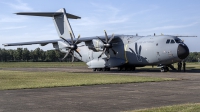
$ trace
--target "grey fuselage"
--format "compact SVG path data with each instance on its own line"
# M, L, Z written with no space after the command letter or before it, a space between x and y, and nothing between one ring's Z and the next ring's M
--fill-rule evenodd
M92 43L82 42L78 45L86 45L78 48L79 53L83 56L81 57L76 53L75 52L75 57L87 63L88 67L91 68L115 67L117 67L125 65L138 67L142 66L151 65L167 65L178 62L184 59L188 56L189 52L188 48L180 39L175 36L162 35L158 36L143 36L123 35L116 35L112 42L113 49L118 53L115 56L111 50L110 50L109 54L104 55L100 58L98 58L102 51L103 44L99 41L98 43L99 47L97 51L93 50L95 42ZM108 61L106 55L110 55L110 59ZM67 52L62 50L61 50L61 52Z
M62 52L67 54L62 58L62 60L70 54L74 57L74 56L79 59L87 63L88 67L96 69L96 68L105 69L115 67L119 67L133 68L135 67L149 65L168 66L173 63L178 62L186 58L189 54L189 49L177 36L163 35L155 36L157 35L151 36L125 35L113 35L108 36L105 30L105 36L80 38L80 35L76 40L74 34L68 19L80 19L80 17L65 12L67 11L63 8L55 12L20 12L15 14L20 15L38 16L47 17L52 17L54 23L60 40L56 40L40 41L33 42L11 43L7 43L3 45L7 46L28 45L39 44L43 46L47 44L52 43L55 49L59 49ZM168 70L165 66L165 71L169 71Z

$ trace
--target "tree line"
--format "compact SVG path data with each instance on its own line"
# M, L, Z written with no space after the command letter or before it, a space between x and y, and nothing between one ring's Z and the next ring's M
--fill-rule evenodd
M39 48L37 48L34 50L29 50L26 48L18 48L15 50L10 49L8 50L0 48L0 61L3 62L16 62L14 61L19 62L56 62L60 61L63 58L65 54L60 52L61 51L53 50L49 50L45 51ZM69 55L66 59L61 61L63 61L71 61L71 56ZM77 59L73 60L76 61L80 61Z
M29 50L26 48L18 48L15 50L10 49L8 50L0 48L0 61L3 62L11 62L15 61L20 62L18 61L27 62L56 62L61 61L65 54L60 52L61 51L53 50L49 50L45 51L39 48L37 48L34 50ZM196 62L200 61L200 52L191 52L187 58L184 60L187 62ZM70 62L71 60L71 55L69 55L64 61ZM75 58L74 62L75 61L81 61Z
M200 62L200 52L190 52L189 56L184 60L187 62Z

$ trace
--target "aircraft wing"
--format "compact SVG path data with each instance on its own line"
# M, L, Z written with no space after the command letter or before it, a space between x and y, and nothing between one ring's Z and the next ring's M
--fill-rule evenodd
M62 39L57 39L55 40L51 40L37 41L25 42L9 43L2 44L5 46L21 46L26 45L41 44L39 45L44 46L51 43L52 45L53 43L53 46L58 44L58 41L66 41ZM105 36L97 36L99 37L95 36L91 36L93 37L83 37L79 39L77 43L77 44L83 42L85 42L86 46L90 46L89 47L93 45L92 42L93 39L99 39L99 38L103 40L107 39L106 38ZM113 42L119 42L117 41L118 39L117 40L118 36L119 35L115 35L115 36L112 41ZM69 42L71 42L71 39L65 39ZM111 35L108 35L108 39L112 38L111 37ZM73 39L74 43L78 40L76 39Z
M37 41L25 42L11 43L6 43L2 45L7 46L20 46L27 45L40 44L42 46L44 46L50 43L57 43L59 41L64 41L61 39L57 39L55 40L51 40ZM92 37L84 37L79 39L78 43L92 41L92 39L98 39L98 37L104 40L105 38L105 36L97 36L99 37L94 36ZM70 42L71 42L71 39L65 39ZM108 38L112 37L110 36L112 35L108 35ZM76 40L77 39L74 39L74 43Z
M52 40L38 41L26 42L12 43L6 43L2 45L7 46L18 46L27 45L40 44L42 46L44 46L50 43L57 43L59 41L63 41L60 39L56 39L58 40Z

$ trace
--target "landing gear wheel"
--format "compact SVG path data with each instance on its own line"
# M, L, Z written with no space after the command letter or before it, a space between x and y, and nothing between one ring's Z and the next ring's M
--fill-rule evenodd
M109 71L110 68L105 68L105 71Z
M168 72L169 70L169 68L167 67L161 67L161 72Z
M96 71L101 71L101 68L97 68Z
M167 73L169 70L169 68L167 66L166 69Z
M95 68L93 68L93 71L97 71L97 69Z
M133 68L130 70L135 71L135 67L131 67Z
M165 72L164 67L161 67L161 72Z
M125 67L125 71L131 71L132 69L132 67Z
M107 68L102 68L102 71L107 71Z
M122 71L122 67L118 67L118 71Z

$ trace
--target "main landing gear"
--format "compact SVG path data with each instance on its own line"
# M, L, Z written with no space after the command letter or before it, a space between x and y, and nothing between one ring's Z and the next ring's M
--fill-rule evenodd
M169 68L167 67L161 67L161 72L168 72L169 70Z
M110 68L93 68L93 71L110 71Z
M135 67L118 67L118 71L135 71Z

